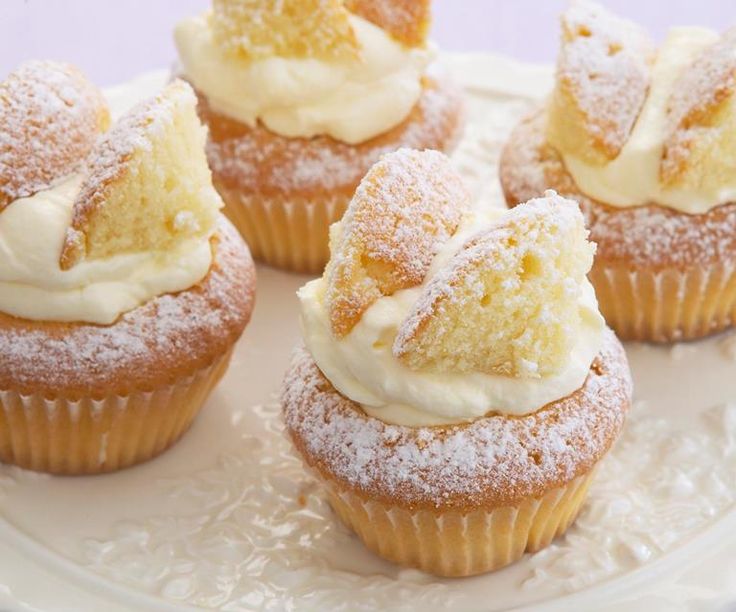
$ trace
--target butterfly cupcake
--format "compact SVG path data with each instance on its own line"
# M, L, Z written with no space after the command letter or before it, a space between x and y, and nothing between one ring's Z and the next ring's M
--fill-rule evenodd
M302 459L324 486L334 511L371 550L391 561L444 576L465 576L495 570L544 547L568 529L580 510L597 465L620 434L631 399L631 379L623 348L604 322L587 276L594 254L578 205L551 192L506 212L473 209L465 186L441 153L402 150L384 157L363 179L342 221L332 226L332 256L323 276L300 289L304 345L297 349L283 386L282 403L286 429Z
M275 266L301 272L321 272L328 258L328 227L342 216L361 178L382 154L404 146L451 151L462 128L462 105L458 91L430 65L434 54L427 40L430 15L430 1L342 0L215 0L207 14L183 20L174 31L183 75L198 91L200 115L210 131L207 153L215 185L225 201L225 212L243 234L257 259Z
M174 81L153 99L139 104L108 129L109 113L100 92L73 67L49 62L29 62L0 83L0 259L0 461L35 470L64 474L88 474L112 471L142 462L164 451L182 436L225 371L234 345L251 317L255 287L254 265L239 234L220 213L222 201L213 187L204 152L205 131L196 114L196 97L186 82Z
M598 252L591 276L605 318L622 338L660 342L699 338L732 326L736 317L736 77L736 29L721 34L699 27L672 28L662 45L656 47L644 30L592 3L577 0L562 17L562 40L553 92L543 107L516 127L504 149L500 173L509 206L551 188L580 202Z

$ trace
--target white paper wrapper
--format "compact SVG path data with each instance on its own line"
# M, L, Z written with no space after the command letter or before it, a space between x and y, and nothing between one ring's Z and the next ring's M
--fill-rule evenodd
M634 270L602 264L595 264L589 276L595 288L601 310L608 323L622 340L636 340L666 342L699 338L722 330L733 325L736 314L736 276L734 267L715 264L707 268L683 271L668 269L660 271Z
M112 395L102 398L85 397L70 399L45 397L40 394L25 395L10 389L0 389L0 461L36 471L73 475L111 472L151 459L175 443L189 427L212 389L227 370L231 355L229 351L209 366L184 379L163 387L124 396Z
M306 201L295 201L277 197L269 198L258 198L216 185L225 203L224 212L241 233L248 244L254 259L279 268L301 273L321 273L329 258L329 226L342 217L349 203L349 198L336 195L325 198Z
M369 549L390 561L442 576L468 576L495 570L521 559L525 552L535 552L549 545L553 539L564 533L574 521L586 497L587 491L596 468L580 476L563 487L550 490L542 497L525 499L517 505L467 511L440 509L409 509L368 499L330 483L328 489L330 503L343 522L355 532Z

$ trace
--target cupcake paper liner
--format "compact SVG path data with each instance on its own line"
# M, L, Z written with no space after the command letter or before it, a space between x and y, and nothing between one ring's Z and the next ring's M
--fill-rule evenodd
M212 389L227 370L232 351L228 351L209 366L186 378L156 389L134 392L128 395L112 395L102 398L84 397L72 399L44 397L40 394L25 395L11 389L0 389L0 461L36 471L70 475L93 474L115 471L151 459L175 443L189 427Z
M595 471L594 469L562 487L551 490L540 498L528 498L517 505L473 510L467 512L451 509L410 509L365 498L334 483L329 483L328 492L331 505L342 521L353 530L370 550L395 563L420 569L433 574L451 577L468 576L498 569L516 561L526 552L535 552L547 546L556 537L564 533L576 518L584 501Z
M239 230L248 244L254 258L272 266L300 273L321 273L329 258L329 226L342 217L349 203L349 198L336 195L323 199L298 201L280 197L264 198L241 193L218 184L217 188L225 203L225 214Z
M720 331L731 326L736 318L736 276L734 267L716 264L706 268L683 271L670 269L660 271L634 270L606 264L595 264L589 276L595 288L602 314L621 339L661 342L695 339Z

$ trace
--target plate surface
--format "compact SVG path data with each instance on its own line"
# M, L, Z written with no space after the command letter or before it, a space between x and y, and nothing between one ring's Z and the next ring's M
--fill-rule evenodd
M635 404L622 438L602 465L583 513L568 534L544 551L499 572L470 579L440 580L416 571L397 568L370 554L334 517L315 483L305 474L283 435L276 398L291 349L299 338L295 291L307 279L261 267L255 316L237 348L232 366L189 433L170 451L148 464L103 477L55 478L0 465L0 610L164 610L189 606L229 610L276 609L424 609L493 610L527 606L549 609L724 609L736 600L736 363L736 336L722 335L701 342L670 347L627 345L635 380ZM535 105L551 84L551 68L522 65L499 57L446 55L443 59L469 93L469 124L455 161L483 202L501 204L496 174L499 149L516 120ZM116 112L159 88L167 75L159 71L107 92Z

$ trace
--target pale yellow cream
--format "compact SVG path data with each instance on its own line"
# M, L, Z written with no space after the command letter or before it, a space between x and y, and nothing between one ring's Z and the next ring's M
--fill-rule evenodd
M35 195L14 201L0 213L0 311L17 317L34 320L111 324L122 314L162 294L184 290L197 284L208 272L213 258L209 238L190 239L171 252L151 252L116 256L101 260L83 261L65 272L59 268L59 259L66 231L70 224L74 201L82 181L82 176L73 176Z
M207 15L185 19L175 29L175 39L185 76L203 93L214 110L248 125L253 125L259 120L274 133L289 137L308 137L326 135L350 144L365 141L390 129L404 120L421 95L421 77L433 54L426 49L406 48L395 41L382 29L356 16L349 17L361 51L358 60L331 62L315 59L273 57L251 61L228 54L214 43Z

